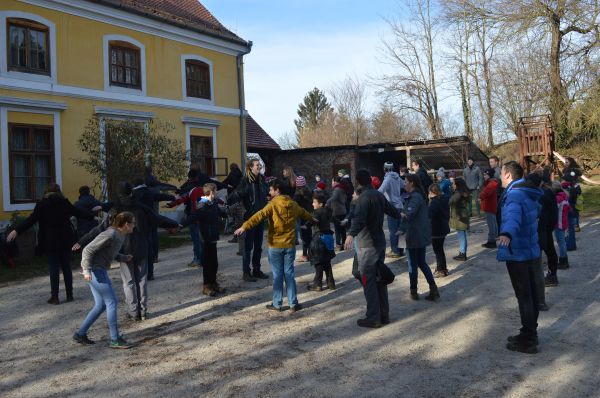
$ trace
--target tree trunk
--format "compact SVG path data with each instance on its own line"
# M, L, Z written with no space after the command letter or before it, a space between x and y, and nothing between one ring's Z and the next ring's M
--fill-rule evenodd
M568 139L567 122L567 94L561 79L561 75L560 54L563 35L560 29L560 17L554 13L550 18L551 26L550 72L550 83L551 89L549 105L558 144L565 145Z

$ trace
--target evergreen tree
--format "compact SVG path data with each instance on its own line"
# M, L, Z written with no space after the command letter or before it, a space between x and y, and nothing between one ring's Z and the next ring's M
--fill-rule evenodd
M315 88L308 93L304 98L303 102L299 104L297 112L299 118L294 120L298 142L300 141L300 136L304 128L313 129L321 123L323 115L329 111L333 110L326 97L316 86Z

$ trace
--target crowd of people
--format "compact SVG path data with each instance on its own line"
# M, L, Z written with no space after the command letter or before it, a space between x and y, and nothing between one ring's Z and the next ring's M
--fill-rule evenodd
M82 249L82 274L90 289L96 303L72 338L80 344L94 344L86 333L103 311L107 313L111 348L130 348L129 344L118 331L116 294L107 273L113 260L119 261L128 317L139 322L148 318L148 281L153 279L153 265L158 255L158 227L173 230L188 227L193 249L189 267L203 269L203 294L212 297L226 292L218 280L218 258L217 247L223 219L227 219L225 230L233 231L233 242L238 243L242 266L241 279L250 283L269 278L261 266L264 227L267 223L268 260L273 278L273 295L268 310L297 312L303 307L298 300L294 262L310 262L315 272L313 280L306 287L310 292L336 288L332 261L340 251L354 250L353 274L363 287L367 314L356 322L361 327L378 328L390 322L387 285L396 277L385 263L385 258L407 258L411 300L419 300L418 271L422 272L428 284L427 300L437 301L441 295L435 280L449 275L445 251L445 239L452 229L456 231L458 242L456 261L467 261L468 237L472 219L483 212L488 231L485 249L497 249L497 259L505 262L518 301L522 327L519 334L509 337L507 346L510 350L531 353L537 352L537 320L539 311L547 310L544 288L558 285L557 270L569 268L567 252L576 249L575 231L579 228L580 169L574 159L568 158L559 180L553 180L549 167L526 174L519 163L508 162L501 166L498 158L493 155L484 171L470 157L460 177L456 170L428 172L421 160L413 160L410 170L387 161L383 165L383 181L364 169L356 170L354 184L347 170L340 169L328 185L318 173L312 179L296 174L292 167L284 168L281 178L265 177L259 159L248 160L244 172L234 163L224 182L215 181L196 168L190 169L187 180L180 188L157 181L150 168L132 184L119 182L116 198L111 202L100 202L91 195L89 187L81 186L79 200L73 205L63 196L58 185L51 183L29 217L8 234L7 241L12 241L35 223L39 224L38 245L48 257L51 285L50 304L59 304L59 273L63 273L67 302L73 301L71 252ZM185 206L184 219L178 222L159 214L158 202L166 202L163 207ZM426 249L431 244L437 264L433 273L426 260ZM548 271L544 276L541 252L547 255ZM390 251L382 225L386 217ZM302 255L296 260L296 245L302 245ZM226 190L226 196L219 199L219 190ZM284 285L288 306L284 306ZM555 239L559 250L558 257L554 245ZM73 229L72 217L78 221ZM175 196L162 192L175 191Z

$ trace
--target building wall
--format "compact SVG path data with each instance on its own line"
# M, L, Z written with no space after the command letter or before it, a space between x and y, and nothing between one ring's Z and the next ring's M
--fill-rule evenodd
M76 200L79 185L92 184L92 177L83 170L73 165L73 159L82 156L77 147L77 140L90 118L94 116L96 106L134 113L147 112L162 121L171 123L175 128L172 137L181 141L184 146L189 145L189 135L213 135L216 157L228 158L229 163L241 160L237 69L235 49L207 48L125 27L105 19L101 21L14 0L3 0L0 12L0 19L15 12L36 15L54 24L56 49L49 52L56 62L54 80L45 81L34 76L15 76L6 71L6 52L0 58L0 62L4 63L4 73L0 73L0 129L2 133L0 171L2 183L0 219L8 219L12 211L26 211L33 208L33 204L14 206L7 199L10 186L6 178L8 164L7 153L7 127L9 123L22 123L54 126L54 133L57 137L55 148L56 181L63 187L65 195L72 201ZM104 88L104 35L118 35L130 38L143 45L146 59L146 88L144 93L118 93ZM212 82L213 96L211 102L188 100L183 96L182 55L196 55L211 62L213 74ZM42 1L28 0L28 3L46 3ZM91 8L100 6L92 3ZM26 105L21 100L30 101Z
M282 177L282 171L285 166L291 166L297 175L301 175L305 176L310 186L314 185L314 175L319 173L328 185L330 186L333 174L337 169L334 172L334 165L339 164L350 164L352 179L356 171L355 162L356 156L354 151L350 149L329 149L321 151L281 151L275 154L273 161L273 176Z

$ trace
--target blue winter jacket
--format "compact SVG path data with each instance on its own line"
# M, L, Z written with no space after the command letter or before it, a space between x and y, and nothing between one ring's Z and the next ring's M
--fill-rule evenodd
M501 207L501 226L499 235L504 235L510 237L511 241L509 247L499 246L497 256L497 261L526 261L536 259L540 257L540 248L538 242L538 220L541 209L540 199L543 195L542 190L532 184L527 183L524 179L520 179L511 183L505 191L500 203Z

